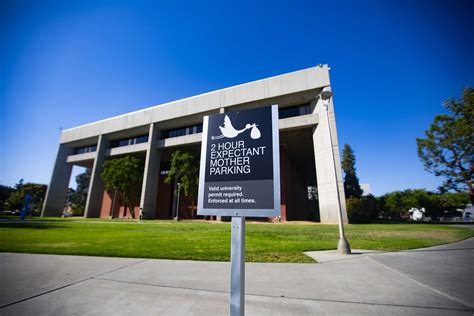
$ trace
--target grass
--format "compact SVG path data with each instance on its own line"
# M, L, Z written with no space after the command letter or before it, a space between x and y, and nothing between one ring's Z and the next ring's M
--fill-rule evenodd
M13 252L55 254L170 259L228 261L230 257L230 223L224 223L151 221L141 224L135 222L100 220L80 222L73 219L64 219L55 221L44 221L19 223L6 221L0 223L0 252ZM335 249L337 243L338 235L337 225L301 224L255 224L247 223L246 228L246 262L315 262L310 258L304 255L303 251ZM346 225L346 234L352 248L393 251L425 247L462 240L474 236L474 231L462 228L425 224L370 224L368 225Z

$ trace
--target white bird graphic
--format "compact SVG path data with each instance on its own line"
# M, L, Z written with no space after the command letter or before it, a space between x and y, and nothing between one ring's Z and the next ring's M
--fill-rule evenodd
M221 131L222 135L217 136L213 136L212 135L211 140L220 139L224 137L229 138L234 138L240 134L241 133L251 128L257 129L257 125L255 124L246 124L245 128L244 128L240 130L235 129L232 124L228 115L225 115L224 122L224 126L218 126ZM258 130L258 137L254 138L252 135L252 138L257 139L255 138L260 138L260 134Z

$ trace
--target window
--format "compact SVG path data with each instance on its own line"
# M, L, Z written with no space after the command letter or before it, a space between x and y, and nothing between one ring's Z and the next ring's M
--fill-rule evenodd
M194 134L203 132L202 131L203 125L201 124L196 124L198 125L193 125L191 126L173 129L167 130L162 131L161 135L161 139L171 138L176 137Z
M141 136L130 138L112 141L110 145L110 148L121 147L137 144L144 143L148 142L148 135L143 135Z
M134 143L138 144L140 143L144 143L148 142L148 135L144 135L144 136L137 137L135 140L137 141Z
M279 109L279 119L281 119L298 116L310 114L310 104L308 103L306 104L298 105Z
M129 141L131 140L127 139L124 139L126 140L120 140L118 143L118 147L128 146L129 145Z
M92 146L87 146L83 147L75 148L73 152L74 155L87 153L91 152L95 152L97 149L97 145L90 145Z

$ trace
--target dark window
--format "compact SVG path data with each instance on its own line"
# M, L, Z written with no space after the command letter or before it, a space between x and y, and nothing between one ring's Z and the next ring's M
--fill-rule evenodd
M74 155L78 154L82 154L91 152L95 152L97 150L97 146L95 145L90 145L92 146L87 146L83 147L75 148L73 152Z
M203 125L201 124L196 124L198 125L193 125L191 126L173 129L167 130L162 131L161 135L161 139L171 138L176 137L194 134L203 132L202 131Z
M137 144L144 143L148 142L148 135L143 135L145 136L141 136L136 138L136 142L135 143Z
M307 104L293 106L279 109L279 119L281 119L298 116L310 114L310 105L309 103Z
M120 140L118 144L118 147L128 146L129 145L129 141L131 140L127 139L124 139L126 140Z
M137 137L124 139L112 141L110 145L110 148L121 147L137 144L148 142L148 135L143 135Z

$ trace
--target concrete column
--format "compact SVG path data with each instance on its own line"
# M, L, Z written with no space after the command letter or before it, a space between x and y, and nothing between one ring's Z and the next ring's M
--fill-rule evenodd
M85 212L84 217L89 218L96 218L100 217L104 191L104 184L100 175L102 171L102 169L105 159L105 153L108 147L109 143L104 135L100 135L98 139L97 145L96 156L94 160L89 187L87 199L85 208Z
M47 190L41 214L41 216L61 216L63 212L65 203L67 198L68 187L73 165L67 163L67 157L73 153L73 149L66 146L67 145L60 144L53 171L51 180Z
M140 207L143 208L145 219L155 219L158 188L161 157L161 150L156 149L156 143L162 133L157 129L156 124L152 123L150 126L148 140L148 145L145 162L144 171L142 190L141 192Z
M315 161L318 192L320 215L320 223L333 224L338 224L338 212L337 195L335 183L337 181L338 185L343 218L343 222L347 223L347 215L341 165L334 109L331 97L329 105L329 127L327 123L326 111L321 100L318 100L313 111L318 114L319 122L313 131L313 140ZM331 151L333 152L335 160L336 169L335 171L332 159ZM329 128L331 128L332 140L333 147L330 146L330 137ZM336 171L337 179L334 172Z

